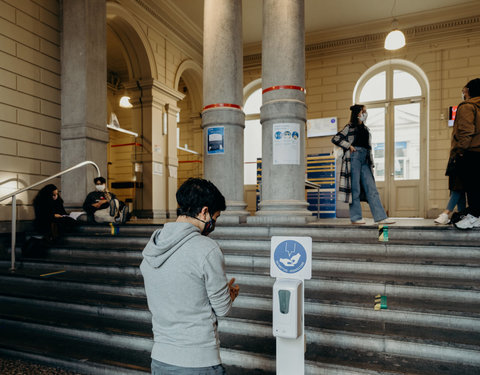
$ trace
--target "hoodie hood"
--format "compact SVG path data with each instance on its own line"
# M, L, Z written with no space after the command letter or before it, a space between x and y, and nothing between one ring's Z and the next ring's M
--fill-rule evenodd
M189 223L173 222L175 223L166 223L162 229L159 229L154 232L142 253L143 256L150 266L154 268L158 268L187 241L196 236L200 236L200 230L195 226Z

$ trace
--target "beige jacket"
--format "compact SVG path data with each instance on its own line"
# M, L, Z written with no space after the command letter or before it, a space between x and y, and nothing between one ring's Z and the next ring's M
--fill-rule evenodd
M456 114L451 142L451 156L460 154L461 155L466 151L480 152L480 97L474 97L459 104Z

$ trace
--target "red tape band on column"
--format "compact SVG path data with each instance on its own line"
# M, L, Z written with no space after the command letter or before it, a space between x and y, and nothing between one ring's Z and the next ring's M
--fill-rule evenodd
M277 85L279 86L274 86L267 88L262 91L262 94L264 94L267 92L275 90L283 89L287 89L298 90L303 92L306 93L306 89L300 86L290 85Z
M208 109L215 108L226 107L240 109L241 111L242 107L240 105L227 103L218 103L216 104L211 104L204 107L202 111L204 111Z

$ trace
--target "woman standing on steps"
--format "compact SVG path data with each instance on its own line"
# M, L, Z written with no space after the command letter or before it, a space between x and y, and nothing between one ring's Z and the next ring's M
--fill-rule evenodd
M368 128L365 124L368 114L365 106L356 104L350 107L351 112L350 121L345 127L332 138L332 143L342 148L344 152L342 162L339 185L339 198L349 204L350 213L350 217L352 224L364 224L366 223L362 216L361 201L367 201L369 205L374 221L378 224L392 224L396 222L388 218L381 203L373 175L373 162L371 142L371 136Z

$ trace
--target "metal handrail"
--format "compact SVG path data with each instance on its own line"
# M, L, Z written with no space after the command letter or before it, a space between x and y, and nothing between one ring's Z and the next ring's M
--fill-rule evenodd
M58 173L29 186L18 190L2 197L0 197L0 202L8 198L12 198L12 209L11 240L11 266L10 270L15 272L15 257L16 235L16 196L21 193L44 183L76 169L82 167L86 165L93 165L96 169L99 178L101 175L98 165L91 161L84 161L72 167Z
M306 186L318 189L317 190L317 219L321 218L320 217L320 192L321 186L317 184L311 182L307 180L305 180L305 186Z

